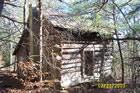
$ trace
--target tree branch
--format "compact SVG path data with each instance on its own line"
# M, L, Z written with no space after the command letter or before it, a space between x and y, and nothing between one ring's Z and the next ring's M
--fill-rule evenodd
M130 25L125 15L118 5L114 2L112 3L116 6L123 16L129 28L134 32L136 31L130 26ZM136 35L138 36L137 33Z
M101 11L101 10L108 1L109 0L107 0L103 2L101 7L100 7L98 11L95 12L97 13Z
M131 37L128 37L124 38L106 38L102 39L106 41L107 40L136 40L140 41L140 38Z
M14 4L8 3L10 2L5 2L4 4L10 5L14 7L17 7L22 8L22 6L18 6Z
M8 40L0 38L0 42L1 41L5 42L6 40L6 44L8 42L12 42L16 44L18 43L12 40Z
M12 22L16 22L22 24L24 23L22 22L20 22L9 17L4 15L1 15L1 17L5 18L12 21ZM26 24L27 24L27 23L26 22Z

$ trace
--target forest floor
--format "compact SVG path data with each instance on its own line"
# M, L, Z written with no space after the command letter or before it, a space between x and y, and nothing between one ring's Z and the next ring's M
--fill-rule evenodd
M140 91L138 92L133 92L134 90L128 87L125 89L100 89L96 87L89 89L83 87L83 88L79 86L76 86L72 88L65 89L61 89L57 90L56 87L60 87L57 82L54 88L54 82L50 80L46 80L41 82L43 83L37 82L26 82L21 79L18 79L16 76L16 74L9 71L4 71L0 70L0 93L140 93Z

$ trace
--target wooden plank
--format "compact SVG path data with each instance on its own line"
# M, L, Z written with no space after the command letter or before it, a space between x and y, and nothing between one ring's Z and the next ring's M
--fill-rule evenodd
M112 63L112 59L109 59L105 61L108 63Z
M62 48L63 50L68 49L81 49L83 47L64 47ZM97 48L93 46L91 47L88 46L84 48L90 48L88 49L93 48ZM103 49L103 48L104 47L96 47L102 49ZM108 48L104 48L105 49L106 49Z
M76 49L79 48L79 49L84 48L93 48L95 47L91 44L87 45L88 44L64 44L62 45L61 43L62 49L63 49L76 48Z
M105 46L107 47L111 47L113 46L109 44L107 45Z
M102 48L105 47L101 44L97 44L95 45L94 46L94 47L98 47Z
M103 71L111 70L111 67L104 67Z
M62 59L73 59L77 57L79 57L80 59L81 55L82 54L76 54L74 55L62 55Z
M72 63L74 64L62 65L61 64L61 68L66 68L77 67L81 66L81 63Z
M108 64L106 65L105 63L104 67L106 68L107 67L111 67L112 65L113 64Z
M77 70L72 70L61 72L61 75L72 73L79 72L81 73L81 70L79 69Z
M62 64L67 63L71 63L82 62L82 60L80 59L76 59L72 60L62 60Z
M74 54L75 55L80 53L82 51L79 51L75 52L62 52L62 56L63 55L69 54L67 55L71 54L70 55Z
M94 51L94 48L84 48L84 51Z
M70 47L66 48L68 47L64 48L63 46L62 50L69 49L82 49L78 47L79 48L74 47Z
M78 48L72 48L75 49L79 49L79 51L84 50L93 50L91 51L95 50L94 47L87 47L89 46L86 47L82 48L84 47ZM64 50L66 50L65 48Z
M104 47L104 45L102 44L98 44L93 46L96 48L113 48L111 45L107 45Z
M81 44L64 44L62 45L61 43L62 49L65 48L81 48L86 46L87 45Z
M74 56L76 57L66 58L62 58L62 60L71 60L74 59L72 60L77 59L81 59L81 57Z
M61 68L62 71L67 69L68 70L79 68L80 70L81 66L75 66L77 67L73 66L73 67L63 68Z
M76 67L76 68L64 69L63 68L60 72L61 74L64 73L70 72L81 71L81 67Z
M77 50L66 50L64 51L63 49L62 54L74 54L81 53L83 50L82 50L78 49L80 50L75 51ZM84 52L85 51L94 51L94 48L84 48Z
M79 49L64 49L66 50L62 49L62 53L65 52L79 52L81 50Z
M99 44L99 42L94 42L96 41L92 42L80 41L61 41L61 44Z
M73 64L82 63L80 62L76 62L74 63L62 63L62 65L66 65Z

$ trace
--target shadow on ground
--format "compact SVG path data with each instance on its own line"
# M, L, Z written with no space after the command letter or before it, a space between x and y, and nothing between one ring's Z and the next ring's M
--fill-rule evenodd
M24 85L22 84L20 80L17 79L13 76L8 74L7 71L0 71L0 88L5 89L5 88L16 89L24 89Z

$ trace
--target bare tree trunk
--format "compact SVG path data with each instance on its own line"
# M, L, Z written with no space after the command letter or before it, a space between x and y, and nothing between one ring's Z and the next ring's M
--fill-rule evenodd
M42 22L43 24L42 19L42 11L41 13L42 9L41 4L41 0L38 0L39 4L39 16L40 30L40 80L42 83L42 69L43 55L43 51L42 40L43 42L42 37L42 31L43 33L42 29L42 25L43 27Z
M121 65L122 73L122 83L124 83L124 62L122 53L121 48L121 46L119 40L117 40L117 42L119 49L121 61ZM116 26L116 18L115 7L113 7L113 15L114 27L115 25L114 29L116 36L117 39L119 39L119 38Z
M26 0L24 0L24 4L23 11L23 17L24 27L24 31L26 28Z
M9 23L9 35L10 33L9 37L10 35L10 41L11 39L9 46L10 44L10 71L12 68L13 59L12 52L13 47L12 36L12 26L10 20ZM10 16L11 16L11 15L10 14Z
M10 42L10 66L13 62L12 50L13 50L13 42ZM12 35L11 34L12 34L12 32L10 28L10 38L12 40ZM13 67L12 65L11 67ZM12 69L12 68L11 68Z
M33 33L32 29L33 31L32 26L33 22L32 11L32 4L30 4L29 7L29 34L30 32L29 36L30 40L30 44L29 47L30 51L29 55L32 56L33 54Z
M132 77L133 77L132 79L133 83L132 81L133 85L133 88L136 88L137 76L137 64L134 59L136 56L137 58L137 46L136 48L137 44L136 46L136 41L133 41L133 54L132 52L133 56L132 54L133 57L132 62L134 65L133 69L134 67L134 69ZM133 32L133 37L137 36L136 35L136 32L134 30ZM136 22L135 15L133 19L134 25Z
M4 5L4 0L0 0L0 16L1 16Z

